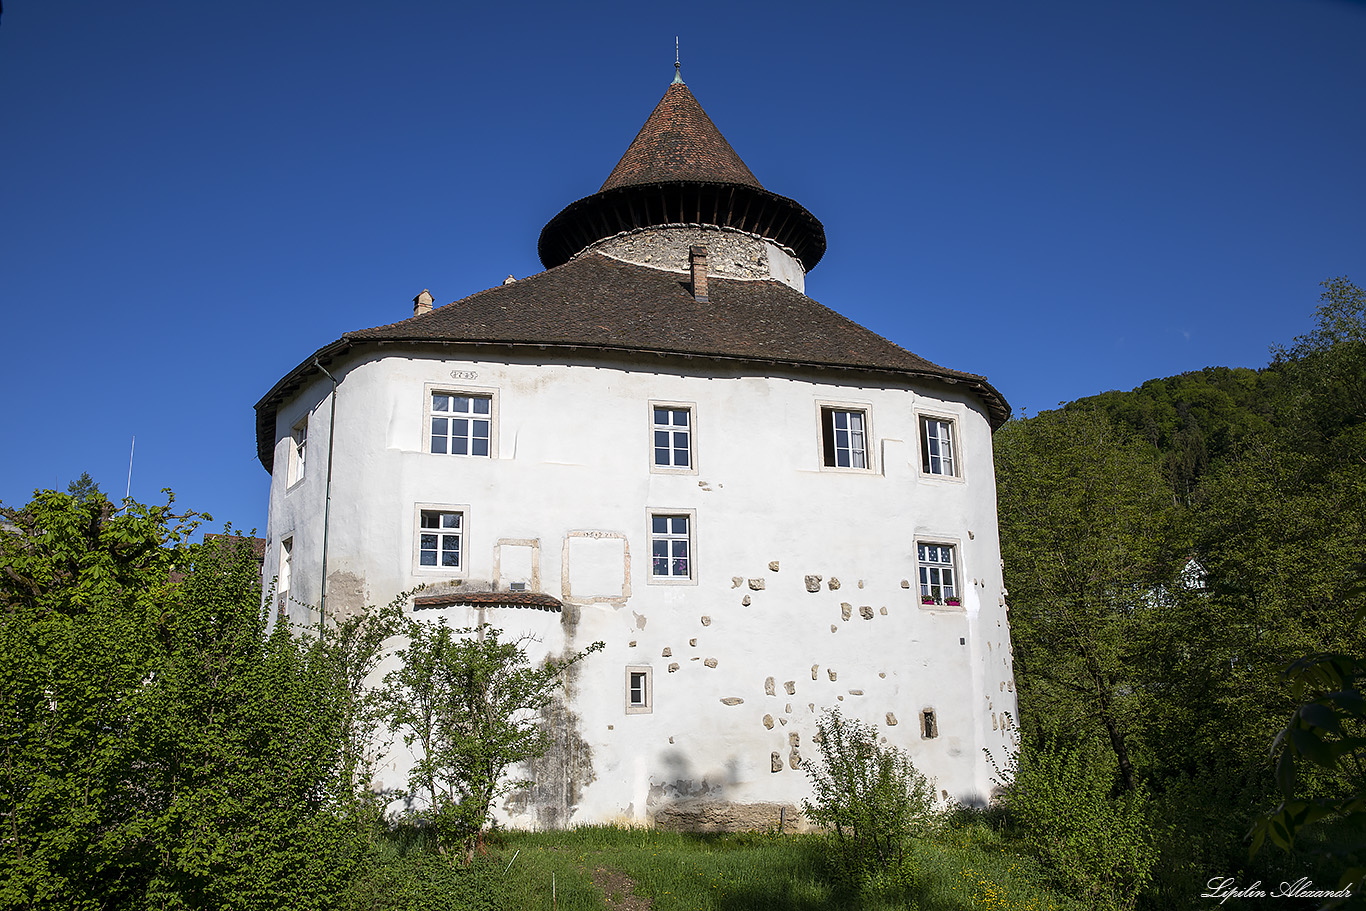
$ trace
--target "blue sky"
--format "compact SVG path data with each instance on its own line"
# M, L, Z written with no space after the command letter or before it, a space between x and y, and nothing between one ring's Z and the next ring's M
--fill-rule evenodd
M808 294L934 362L987 375L1020 412L1209 365L1263 366L1268 347L1309 329L1321 279L1344 274L1366 282L1366 4L1338 0L1081 2L561 4L245 0L234 4L10 0L0 21L0 311L5 315L0 499L12 506L89 470L109 493L123 494L131 437L138 437L131 493L148 501L170 486L182 504L246 528L265 526L268 478L255 456L253 404L291 367L342 332L403 319L423 287L444 303L538 269L537 233L562 206L597 189L670 82L676 34L689 88L767 188L799 200L825 223L830 250L808 279Z

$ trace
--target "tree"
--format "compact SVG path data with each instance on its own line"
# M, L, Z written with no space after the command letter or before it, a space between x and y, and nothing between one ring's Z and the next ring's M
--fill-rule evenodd
M79 478L70 482L67 489L67 494L82 503L96 496L103 496L98 485L88 472L83 472Z
M374 812L359 789L366 776L355 744L368 739L366 698L355 683L377 662L383 633L366 618L318 638L293 636L282 623L267 637L261 594L259 560L247 539L226 536L203 544L191 543L197 514L131 502L116 513L101 494L83 500L45 490L22 509L0 509L0 839L0 908L325 908L333 906L365 849Z
M1006 425L995 436L1002 546L1025 727L1075 741L1097 727L1111 745L1123 787L1132 792L1136 784L1133 749L1146 696L1138 678L1140 649L1152 611L1183 562L1171 494L1160 473L1155 451L1126 431L1117 428L1097 409L1045 413Z
M917 770L909 755L894 745L882 743L876 728L868 723L844 717L837 707L825 710L818 719L816 739L822 759L803 761L802 766L813 783L813 799L802 802L807 817L814 823L832 831L846 870L858 876L900 863L906 839L925 832L937 818L933 783Z
M502 631L487 625L453 630L442 620L434 623L408 618L401 623L409 645L397 654L403 665L387 675L379 697L391 729L422 753L408 776L412 794L426 799L425 819L435 831L438 850L445 854L458 843L463 844L467 862L499 796L526 783L506 778L508 768L544 753L550 736L536 721L537 712L549 705L564 682L564 671L605 645L600 641L579 652L530 664L526 651L530 635L504 641Z

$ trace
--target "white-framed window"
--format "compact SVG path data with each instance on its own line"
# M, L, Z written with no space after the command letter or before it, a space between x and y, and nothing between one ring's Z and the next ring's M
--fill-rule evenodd
M695 470L694 449L695 430L694 409L689 405L665 403L651 403L651 463L653 471L666 471L691 472Z
M420 570L436 570L452 573L463 572L465 565L465 510L447 507L418 509L415 554L415 565Z
M496 403L493 394L430 388L428 392L427 413L427 451L433 453L487 458L492 456L496 442Z
M946 417L922 415L919 420L919 430L922 471L927 474L949 477L957 477L959 473L954 421Z
M957 571L955 559L955 547L949 544L929 543L918 543L917 550L921 603L925 605L961 606L961 598L957 581Z
M279 565L276 583L277 600L279 610L283 612L287 609L291 584L292 566L293 536L281 538L279 558Z
M291 486L303 479L305 474L308 420L306 415L302 420L295 424L291 430L291 446L288 464L288 473L287 484Z
M868 444L868 412L866 408L837 405L822 405L820 409L822 462L825 467L864 470L871 467Z
M693 582L695 569L693 547L694 513L690 511L650 511L649 534L651 559L650 582Z
M625 714L647 714L652 712L653 702L652 668L648 666L628 666L625 670Z

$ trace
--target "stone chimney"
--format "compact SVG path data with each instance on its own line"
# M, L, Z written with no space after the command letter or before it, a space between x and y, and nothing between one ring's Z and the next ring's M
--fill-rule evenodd
M690 262L692 289L695 300L702 302L708 302L707 271L707 246L695 245L690 248Z
M426 288L418 296L414 298L414 308L413 315L418 316L430 312L433 308L434 298Z

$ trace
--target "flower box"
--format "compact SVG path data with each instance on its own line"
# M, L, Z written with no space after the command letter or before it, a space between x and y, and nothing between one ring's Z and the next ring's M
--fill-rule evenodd
M949 606L961 606L961 602L960 598L956 597L949 597L945 599L944 603Z
M938 603L934 597L926 595L922 595L922 604L933 604Z

